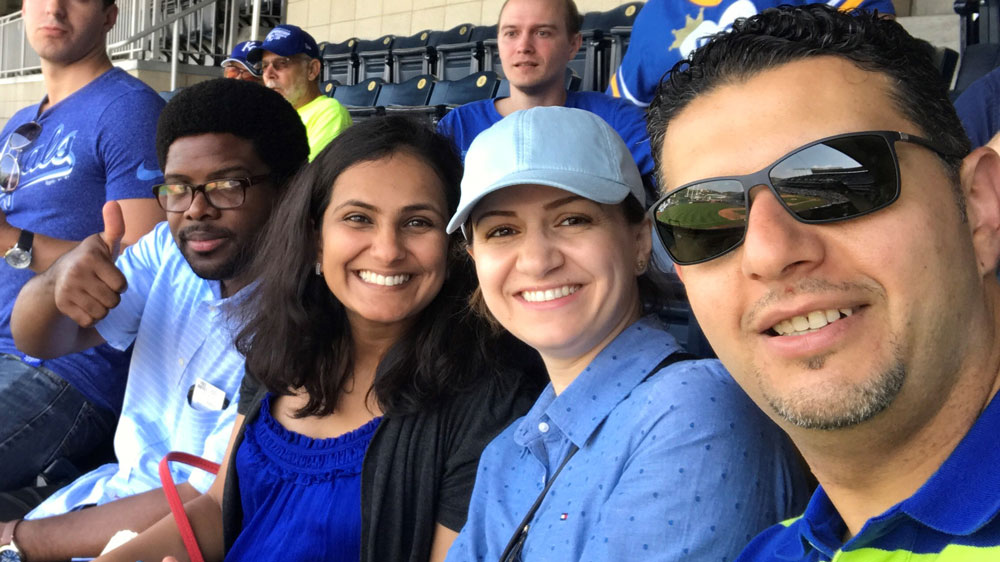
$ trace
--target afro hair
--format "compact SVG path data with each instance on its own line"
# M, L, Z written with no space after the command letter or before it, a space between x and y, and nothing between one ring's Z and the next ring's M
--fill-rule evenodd
M169 147L177 138L212 133L228 133L250 141L261 160L268 166L278 185L284 186L288 179L306 163L309 149L305 128L296 110L279 94L261 85L245 81L219 78L195 84L178 92L163 109L158 120L156 143L157 156L161 169L165 169Z

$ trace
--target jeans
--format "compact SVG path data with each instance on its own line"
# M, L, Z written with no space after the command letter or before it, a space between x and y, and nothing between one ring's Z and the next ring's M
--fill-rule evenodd
M36 484L36 477L48 467L58 467L60 472L66 475L65 465L81 465L103 444L112 437L118 416L113 412L95 407L78 391L56 374L42 366L37 367L26 364L19 357L0 353L0 491L8 491Z

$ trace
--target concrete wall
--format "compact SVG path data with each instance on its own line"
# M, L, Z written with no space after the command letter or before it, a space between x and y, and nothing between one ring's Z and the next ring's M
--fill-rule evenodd
M287 23L302 26L319 41L339 42L349 38L373 39L388 34L407 36L426 29L448 29L460 24L491 25L495 23L504 0L288 0ZM899 15L953 14L951 6L953 0L894 0ZM630 0L576 0L580 12L607 10L628 2Z
M504 0L288 0L287 22L301 26L308 31L319 41L339 42L352 37L371 39L388 34L407 36L426 29L447 29L463 23L493 25L496 21ZM628 2L628 0L576 0L581 12L607 10Z

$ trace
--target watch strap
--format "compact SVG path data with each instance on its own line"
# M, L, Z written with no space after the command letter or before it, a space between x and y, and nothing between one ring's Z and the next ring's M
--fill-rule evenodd
M34 233L26 229L22 229L18 238L16 245L16 247L21 249L25 251L30 251L33 243Z
M17 526L21 523L22 519L17 519L4 523L2 530L0 533L0 546L12 545L14 538L14 534Z

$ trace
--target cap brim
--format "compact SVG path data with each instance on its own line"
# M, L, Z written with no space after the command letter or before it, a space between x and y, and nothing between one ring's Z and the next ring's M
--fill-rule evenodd
M240 59L234 58L228 58L223 60L220 66L224 67L226 63L231 62L237 63L248 71L248 72L256 77L260 77L261 73L252 66L247 64L247 62Z
M485 188L472 200L462 201L456 213L449 222L446 229L449 234L461 228L466 238L470 238L471 233L465 231L464 226L474 209L482 199L490 194L507 187L522 185L543 185L558 188L578 196L603 204L617 204L622 202L633 190L627 185L592 175L574 171L560 170L525 170L509 174Z

